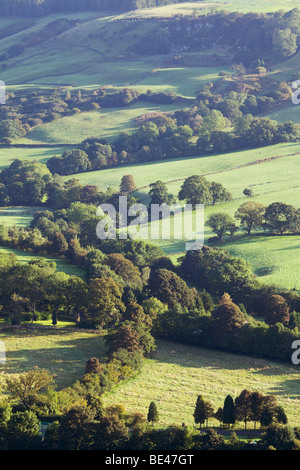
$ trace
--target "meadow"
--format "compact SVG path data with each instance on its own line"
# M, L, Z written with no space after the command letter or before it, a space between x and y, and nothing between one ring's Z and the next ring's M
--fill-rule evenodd
M145 9L124 14L123 17L128 18L134 17L147 18L168 18L177 15L181 15L206 14L207 12L221 10L238 11L242 13L256 12L260 13L264 13L276 11L280 9L285 10L289 10L295 8L295 0L285 0L287 1L279 0L267 0L263 2L259 0L247 0L247 2L240 0L219 0L215 1L211 1L205 1L185 2L183 3Z
M139 102L135 104L127 107L113 108L107 108L96 111L85 112L71 116L64 117L58 120L39 126L27 133L26 137L17 140L18 143L30 144L34 143L63 144L78 144L89 137L94 137L107 139L110 142L116 139L120 133L124 131L131 132L135 130L136 126L135 120L139 117L149 112L158 111L171 112L181 107L180 104L155 106Z
M300 158L300 143L289 143L235 153L155 162L104 170L76 175L83 184L96 184L103 189L110 187L118 189L123 174L132 174L138 187L136 193L145 204L149 203L149 184L158 180L162 180L166 183L170 193L177 195L185 178L195 174L205 175L208 180L222 183L227 190L231 192L234 200L223 203L217 203L214 207L210 206L205 209L205 221L212 213L225 212L233 216L238 207L247 200L243 193L244 188L252 187L254 195L252 200L268 205L276 201L299 206L300 186L295 175L299 174ZM245 237L240 241L224 244L224 248L236 256L240 256L249 262L255 272L262 268L269 268L262 278L263 282L270 284L275 283L282 287L300 289L298 270L298 237ZM171 224L171 239L166 240L160 239L150 241L160 246L166 254L178 256L185 251L185 238L179 239L174 238L174 226L178 226L178 215ZM213 234L209 228L205 226L205 243ZM161 223L155 222L148 226L155 232L159 227ZM187 221L193 216L188 214Z
M104 360L105 356L105 347L102 333L93 333L71 327L56 328L50 327L42 329L39 328L15 330L5 330L0 331L0 340L4 341L6 349L6 364L0 366L1 374L0 385L5 375L18 374L35 368L46 369L53 374L58 390L72 385L76 380L84 375L86 361L91 357L97 356L100 360Z
M51 147L47 148L43 147L31 148L20 148L16 147L8 148L0 148L0 170L10 165L15 159L35 161L46 164L47 160L55 155L60 156L68 148L56 146L58 147ZM20 141L17 142L20 143Z
M80 268L76 266L71 264L67 261L61 258L50 257L48 256L43 256L28 252L25 252L21 250L10 248L4 247L0 247L0 253L14 253L17 257L18 262L23 263L28 263L29 261L42 259L48 262L56 262L56 272L63 272L71 276L76 276L84 278L85 272Z
M104 396L104 405L123 404L127 411L137 411L146 416L150 402L155 400L159 413L159 425L182 424L193 425L193 414L197 396L202 395L204 399L211 401L215 410L224 404L225 397L230 394L235 398L245 388L265 394L274 394L287 413L289 424L294 425L299 424L300 415L299 372L295 366L283 364L257 358L253 358L178 344L159 340L157 350L152 359L148 359L139 375L120 385L111 393ZM210 423L217 425L217 421L211 419Z

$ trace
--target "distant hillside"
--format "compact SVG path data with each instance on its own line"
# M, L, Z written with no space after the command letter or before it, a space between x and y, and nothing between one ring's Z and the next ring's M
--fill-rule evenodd
M145 8L171 4L177 3L181 3L186 0L8 0L0 0L0 10L2 16L24 16L28 17L37 16L42 16L55 13L66 12L70 13L78 11L104 11L124 12L141 8Z

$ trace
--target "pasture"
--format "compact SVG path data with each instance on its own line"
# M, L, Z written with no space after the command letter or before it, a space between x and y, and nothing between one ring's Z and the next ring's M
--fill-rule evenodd
M75 381L83 376L85 371L85 364L88 359L96 355L100 360L104 360L105 356L105 347L103 339L103 333L93 333L71 327L51 327L43 329L34 328L29 330L25 329L17 330L5 330L0 331L0 340L4 341L6 349L6 364L1 366L1 374L0 385L6 375L17 374L38 368L49 370L54 376L57 389L61 389L72 385Z
M159 340L157 343L158 347L152 359L148 359L139 375L120 385L112 392L104 396L104 405L123 404L127 411L137 411L147 416L148 408L151 401L155 401L157 405L159 414L159 425L182 424L193 425L193 414L197 396L202 395L204 399L211 401L215 410L224 404L225 397L230 394L235 398L245 388L265 394L274 394L287 413L289 424L298 425L300 417L299 372L296 366L278 363L263 359L247 357ZM210 420L211 424L219 424L214 420Z
M89 137L104 138L111 142L117 138L120 133L124 131L131 132L135 130L136 126L136 119L146 113L156 111L173 111L179 108L180 104L168 105L151 105L139 102L128 107L112 108L104 108L98 111L85 112L71 116L64 117L60 119L37 127L31 131L22 139L18 139L18 143L22 143L29 144L33 143L64 144L78 144ZM60 154L64 152L64 148Z
M211 213L226 212L233 216L238 207L247 200L243 193L244 188L252 187L254 195L253 200L262 203L267 206L273 202L282 202L299 207L300 186L296 177L300 169L300 144L291 143L228 154L155 162L99 171L77 175L78 179L85 184L97 184L103 189L110 187L118 189L123 174L132 174L138 187L136 193L145 204L149 203L148 191L150 183L160 180L164 181L172 194L177 195L185 178L195 174L205 175L208 180L222 183L227 190L231 192L233 200L229 202L217 203L214 207L210 206L205 209L205 221ZM279 287L300 289L298 255L299 248L298 237L262 237L245 237L239 241L224 244L224 248L236 256L240 256L249 262L255 272L262 268L267 268L261 278L264 283L272 284L276 283ZM185 251L185 238L176 239L174 235L174 228L179 226L181 214L171 218L171 239L151 239L151 243L157 244L169 255L176 255ZM149 239L151 229L155 234L162 223L154 221L149 227ZM205 243L213 234L209 228L205 227ZM192 214L188 214L187 221L191 220Z

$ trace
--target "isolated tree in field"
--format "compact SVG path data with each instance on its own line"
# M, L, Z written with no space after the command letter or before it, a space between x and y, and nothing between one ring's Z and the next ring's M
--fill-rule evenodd
M34 405L35 401L40 393L48 390L53 389L54 385L53 376L46 370L34 370L21 374L16 378L6 378L6 387L10 394L13 400L19 400L28 410Z
M185 200L188 204L192 204L194 206L197 204L202 204L206 205L212 201L212 197L210 191L210 182L206 180L203 176L199 175L193 175L185 180L178 195L179 200Z
M227 395L227 396L224 401L223 412L222 419L223 423L229 426L234 424L235 422L235 410L234 401L231 395Z
M272 295L266 303L265 312L265 319L269 325L273 325L277 323L283 323L284 325L288 325L290 320L290 310L288 305L286 301L282 296L278 295Z
M247 231L247 235L250 235L253 229L261 226L263 222L265 213L265 208L263 204L254 201L246 202L239 207L235 214L235 218L240 220L242 228Z
M248 197L253 197L253 192L252 188L246 188L243 190L243 194Z
M157 421L158 423L159 417L157 406L155 402L151 402L149 406L148 414L147 417L147 421L151 423L152 423L153 427Z
M231 232L235 226L235 222L233 218L228 214L224 213L216 213L210 215L205 224L207 226L211 228L214 233L216 233L217 237L218 237L219 241L222 241L224 237L228 232L231 233Z
M135 183L133 175L124 175L122 178L120 186L120 192L126 194L128 194L132 192L136 189L136 183Z

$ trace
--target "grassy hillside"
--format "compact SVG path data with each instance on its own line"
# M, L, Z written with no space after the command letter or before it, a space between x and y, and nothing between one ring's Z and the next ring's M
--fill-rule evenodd
M210 11L217 10L238 11L243 13L254 12L264 13L269 12L276 11L280 9L287 10L295 8L295 0L289 0L285 1L281 0L267 0L263 2L259 0L247 0L247 2L240 0L219 0L215 1L205 1L185 2L178 4L173 4L159 7L144 9L134 12L126 13L122 16L127 18L134 17L150 18L153 17L170 17L176 15L192 15L195 11L198 14L205 14Z
M128 411L138 411L146 415L151 401L156 401L160 418L159 425L178 424L193 424L193 414L197 396L201 394L206 399L212 402L215 409L223 405L225 397L230 394L234 397L246 388L252 391L259 391L265 394L274 394L286 411L290 425L299 423L300 413L299 390L299 375L296 367L265 360L246 357L161 341L158 341L158 348L153 359L148 360L140 375L117 388L114 392L105 396L104 401L106 405L115 404L123 404Z
M276 201L299 206L300 186L294 175L299 174L300 158L300 144L290 143L263 148L228 154L149 163L87 173L76 175L81 182L87 184L96 184L103 188L112 187L118 189L123 174L132 174L136 182L138 189L136 193L146 203L150 202L147 194L149 190L149 184L158 180L164 181L172 194L177 195L185 178L195 174L205 175L210 181L216 181L221 183L232 193L233 199L230 203L220 203L213 207L207 207L205 211L205 220L211 214L217 212L225 212L233 215L239 206L248 199L243 194L243 190L247 187L252 187L254 194L253 200L267 205ZM300 289L297 265L290 261L299 259L298 253L299 245L296 237L278 237L264 238L248 237L239 242L228 243L224 245L230 252L247 260L252 266L254 271L261 275L258 268L268 268L263 273L262 281L269 284L275 283L282 287ZM174 230L171 226L171 240L150 240L157 244L169 255L185 251L185 240L174 240ZM205 226L205 242L212 236L211 230ZM152 224L153 230L157 230L158 222ZM174 226L178 226L177 218Z
M16 374L33 369L37 367L49 370L55 377L55 381L59 389L72 385L76 380L84 375L86 361L96 354L98 358L103 360L105 356L105 349L102 335L88 332L82 330L59 328L49 328L51 329L26 331L26 330L0 332L0 340L5 342L7 358L6 364L1 367L1 383L6 374Z
M172 111L182 106L178 105L165 105L157 106L139 102L139 103L126 107L118 108L108 108L97 111L85 112L75 115L66 117L37 127L31 131L22 139L18 139L18 143L32 143L36 144L40 143L59 144L78 144L89 137L93 137L104 138L110 141L115 140L118 136L120 132L125 131L132 132L136 127L135 119L146 113L156 111Z
M37 161L41 163L46 163L48 159L55 155L61 155L67 148L57 146L59 147L51 147L47 148L43 147L37 148L0 148L0 170L5 167L9 166L15 159ZM19 144L22 141L18 141ZM35 141L31 143L36 143Z

